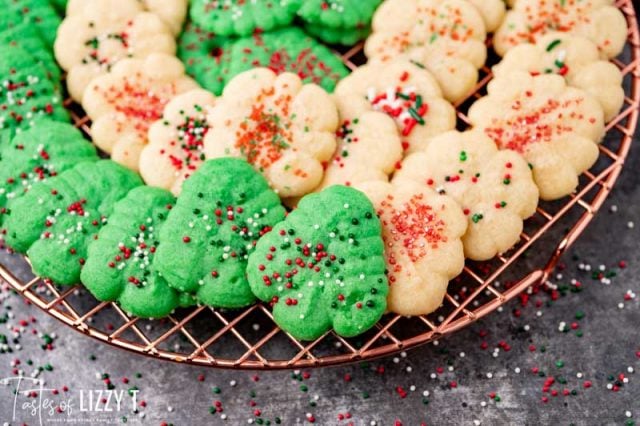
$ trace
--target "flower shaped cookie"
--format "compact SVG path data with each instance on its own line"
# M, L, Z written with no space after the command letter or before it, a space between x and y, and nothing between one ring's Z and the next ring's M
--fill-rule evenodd
M478 69L484 65L487 53L485 43L486 29L482 16L474 6L465 0L387 0L377 10L372 23L373 32L366 42L365 51L368 58L388 61L414 47L430 46L446 55L468 60Z
M390 63L368 64L360 67L338 84L335 91L335 98L343 114L353 117L366 111L377 111L386 113L394 118L402 138L403 147L410 152L420 149L428 138L455 128L456 119L454 107L442 98L441 91L437 83L430 73L417 65L405 60L398 60Z
M153 53L175 54L176 44L172 34L166 25L157 15L144 11L136 0L117 1L109 0L98 0L78 7L77 13L66 17L59 28L54 48L56 58L63 69L67 71L67 86L72 99L81 102L85 89L93 78L108 73L118 61L127 58L144 58Z
M257 68L237 75L225 88L223 94L209 114L208 121L217 124L210 129L205 138L205 152L208 159L229 156L243 157L267 178L270 184L281 197L297 197L310 192L319 185L323 177L323 163L330 159L336 148L336 131L339 125L337 109L331 98L323 89L313 84L304 85L298 76L288 73L277 75L267 68Z
M603 108L607 122L616 116L624 102L624 90L622 86L622 72L612 63L601 59L596 45L586 38L563 33L550 33L539 38L535 44L521 44L509 50L500 63L492 68L495 76L505 75L515 70L524 70L533 75L544 74L558 74L564 76L568 84L581 89L589 93L597 99Z
M450 197L438 194L424 185L409 181L394 184L379 182L365 182L357 186L371 199L382 224L382 230L389 283L388 310L403 315L420 315L432 313L440 306L446 293L448 282L462 271L464 264L463 246L460 238L464 235L467 224L467 220L457 202Z
M175 97L166 105L162 117L150 126L148 135L149 143L143 150L140 157L140 173L147 184L171 190L175 195L179 194L184 180L194 173L204 160L204 139L210 127L207 117L210 108L215 105L215 96L206 90L196 89Z
M527 163L519 154L510 150L499 151L494 142L480 131L474 130L462 133L454 131L440 135L432 139L424 151L411 154L403 161L401 169L396 172L393 182L400 184L404 181L411 181L434 189L439 193L449 195L459 203L468 219L468 226L463 241L466 257L476 260L487 260L509 249L518 242L523 228L523 220L534 214L538 201L538 191Z
M91 81L84 94L82 105L92 121L91 133L94 143L101 149L110 154L112 159L134 170L138 170L140 152L147 143L149 126L161 117L167 103L177 95L196 88L198 84L184 75L184 65L174 57L164 54L152 54L145 59L127 59L121 61L114 66L111 73L100 76Z
M502 56L509 50L515 46L524 43L534 43L541 37L550 32L562 32L586 37L596 44L602 56L606 58L612 58L620 54L626 41L628 28L624 16L620 10L613 5L613 0L582 0L578 1L542 0L518 0L507 14L502 24L495 34L494 39L494 47L497 53Z
M540 197L545 200L554 200L569 194L578 186L578 175L591 167L598 158L598 144L604 133L604 114L597 100L582 90L567 86L563 78L558 75L542 75L534 77L524 71L515 71L494 80L488 85L488 95L475 102L471 107L468 114L472 125L480 129L496 143L499 149L510 149L522 154L532 167L534 179L540 191Z

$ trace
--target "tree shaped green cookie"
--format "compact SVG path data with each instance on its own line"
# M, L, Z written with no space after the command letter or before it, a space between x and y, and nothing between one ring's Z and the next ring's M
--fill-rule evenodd
M32 55L44 69L48 78L54 82L61 80L61 72L59 66L55 60L50 46L45 43L39 35L36 29L32 26L26 23L22 23L0 31L0 43L5 44L14 44L21 47L25 51Z
M106 224L116 202L122 198L132 189L142 184L141 179L133 172L109 160L102 160L94 163L83 163L52 178L33 186L29 192L15 201L12 206L12 212L5 222L7 245L22 253L26 252L30 259L34 273L44 278L48 278L56 283L65 285L78 283L80 276L80 271L86 260L88 244L96 238L100 228Z
M158 318L166 316L179 305L179 293L169 286L152 264L159 241L159 233L171 209L175 203L175 199L171 193L162 189L145 186L141 186L130 191L128 195L116 204L108 224L101 229L96 240L91 243L88 250L88 259L81 273L81 281L99 301L117 301L126 312L143 318Z
M267 32L280 27L288 26L293 20L297 11L304 0L192 0L190 10L190 18L201 27L207 30L223 36L246 36L256 32Z
M48 179L83 162L94 162L98 160L95 148L85 139L80 131L70 124L51 121L45 121L37 126L18 134L9 142L0 145L0 226L11 211L11 204L22 195L31 189L34 184Z
M200 303L216 307L237 308L249 305L256 300L251 292L245 274L247 258L254 249L257 239L271 230L272 226L284 218L285 212L277 195L269 187L266 180L247 163L243 160L232 158L221 158L205 162L184 184L177 202L160 232L160 244L153 263L170 285L180 291L194 294Z
M49 47L53 46L58 26L60 25L61 19L58 15L54 7L46 0L5 0L3 3L3 9L0 15L0 29L12 28L24 23L34 27L42 39Z
M263 34L259 34L238 39L219 37L200 29L192 24L189 24L179 40L178 55L185 64L188 73L192 76L205 88L218 95L222 93L225 84L235 76L250 69L258 67L266 67L277 73L290 72L297 74L304 82L318 84L328 91L332 91L339 80L348 75L348 70L341 60L327 47L318 42L298 28L286 28Z
M369 34L373 15L382 0L308 0L303 2L298 14L305 23L305 29L311 34L328 43L351 45L364 38Z
M57 88L57 84L48 79L46 71L38 61L26 51L16 44L0 44L0 74L2 78L0 86L0 130L8 129L10 135L33 126L37 122L43 119L49 119L57 121L69 121L69 115L62 105L62 98Z
M343 186L332 186L322 192L306 196L289 216L259 241L255 251L250 257L247 272L252 291L259 299L271 303L275 320L281 328L300 339L313 340L332 328L340 335L348 337L363 333L375 324L386 310L386 299L388 292L388 283L385 273L384 247L381 235L381 225L374 208L366 196L358 190Z

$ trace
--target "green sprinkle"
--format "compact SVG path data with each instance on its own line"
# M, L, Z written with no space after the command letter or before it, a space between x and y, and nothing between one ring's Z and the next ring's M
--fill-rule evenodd
M212 388L212 392L216 394L220 394L221 393L221 389L217 386Z
M555 364L557 368L561 368L564 367L564 362L562 360L558 360Z
M425 123L424 119L418 114L417 110L412 107L408 110L410 114L420 125L424 125Z
M555 48L562 42L560 39L557 39L553 41L546 47L546 51L549 52L553 50Z
M483 219L483 215L479 213L477 213L473 215L472 218L473 223L477 223L476 224L481 220Z
M580 320L584 318L585 317L585 313L582 311L577 311L575 315L575 318L578 320Z
M459 156L459 160L462 162L464 162L468 159L466 151L461 151Z

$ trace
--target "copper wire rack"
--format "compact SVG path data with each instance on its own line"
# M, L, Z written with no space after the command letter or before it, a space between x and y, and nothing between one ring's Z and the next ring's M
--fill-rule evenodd
M596 165L581 176L579 189L568 198L552 203L542 203L533 217L527 220L519 244L508 252L488 262L467 262L463 273L451 283L442 306L431 315L408 318L391 314L385 315L372 330L356 338L346 339L330 332L311 342L301 342L281 330L274 322L270 311L263 303L241 310L220 310L202 306L180 311L162 320L145 320L127 315L117 304L97 301L82 286L60 287L32 275L27 257L5 254L0 254L0 278L29 301L57 319L78 331L110 345L155 358L190 364L229 368L258 369L304 368L339 364L372 359L415 347L456 331L497 309L533 285L546 282L562 255L585 229L605 200L619 176L630 147L637 123L640 98L640 35L632 0L622 0L617 2L629 22L628 42L623 54L614 61L624 74L625 102L620 114L607 125L607 135L600 147L601 155ZM483 67L477 89L466 101L456 106L461 130L469 124L465 112L472 101L483 95L491 74L489 67ZM361 44L339 54L351 70L364 62ZM75 124L88 134L90 120L70 101L66 101Z

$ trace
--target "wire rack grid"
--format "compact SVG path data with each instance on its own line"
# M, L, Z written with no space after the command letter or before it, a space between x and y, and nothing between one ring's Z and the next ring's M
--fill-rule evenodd
M63 288L31 275L27 257L0 255L0 278L30 302L77 331L114 346L156 358L191 364L229 368L262 369L304 368L339 364L372 359L415 347L460 329L495 310L533 285L547 280L562 255L584 230L602 205L619 175L626 159L636 128L640 98L640 34L632 0L619 0L616 5L624 12L629 24L628 43L622 56L614 61L624 74L626 94L624 106L619 115L607 124L607 135L600 147L601 154L598 163L582 175L579 189L565 200L541 204L533 218L527 220L519 245L491 261L482 263L467 262L463 273L451 283L443 304L433 315L409 318L388 314L371 330L358 338L347 339L330 332L311 342L298 341L277 327L269 309L261 303L242 310L226 311L202 306L179 311L165 319L153 321L129 316L115 303L99 302L80 286ZM469 125L465 112L472 101L486 93L486 85L491 79L490 67L481 69L481 79L472 95L456 107L461 128ZM352 69L364 62L362 44L340 53L345 64ZM75 124L88 134L90 121L71 101L67 101Z

